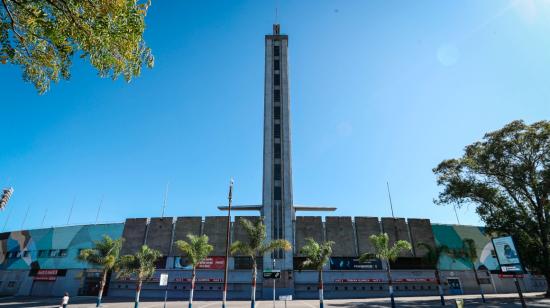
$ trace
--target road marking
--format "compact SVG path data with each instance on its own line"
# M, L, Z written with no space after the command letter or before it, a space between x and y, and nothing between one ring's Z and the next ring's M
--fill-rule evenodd
M304 301L298 301L301 302L308 306L308 307L315 308L316 308L316 307Z
M220 305L220 303L216 302L215 302L208 304L200 307L203 308L204 308L212 306L218 304L216 305Z

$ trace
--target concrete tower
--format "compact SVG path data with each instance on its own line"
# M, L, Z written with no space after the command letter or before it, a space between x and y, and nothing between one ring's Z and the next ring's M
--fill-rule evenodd
M264 113L264 140L263 163L263 189L262 212L268 232L268 239L285 239L294 244L293 224L294 220L291 153L291 139L288 50L288 36L280 34L280 26L276 23L273 27L273 34L265 35L265 62ZM293 256L292 252L284 252L280 251L273 254L277 261L277 268L284 269L292 269ZM271 256L265 256L264 263L264 268L271 268Z

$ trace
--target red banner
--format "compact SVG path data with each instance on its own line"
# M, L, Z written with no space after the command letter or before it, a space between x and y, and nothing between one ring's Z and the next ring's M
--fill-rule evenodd
M216 283L223 282L223 278L196 278L196 282L209 282ZM176 278L175 277L174 282L191 282L191 278Z
M57 276L58 272L58 270L56 269L53 269L49 270L38 270L36 274L36 276Z
M388 282L382 279L373 278L369 278L371 279L335 279L334 282L339 283L386 283ZM393 280L393 282L398 283L409 283L430 282L436 282L435 278L400 278L402 279L397 279Z
M522 274L499 274L498 277L501 278L522 278L525 276Z
M427 282L434 282L436 281L435 278L401 278L403 279L399 279L393 280L397 283L410 283Z
M57 278L58 270L54 269L50 269L52 270L39 270L37 271L35 276L34 276L33 280L40 281L55 281Z
M381 279L376 279L370 278L372 279L335 279L334 282L339 283L380 283L385 282Z
M197 265L197 269L198 269L220 270L225 269L225 257L215 256L213 257L209 257L202 261Z

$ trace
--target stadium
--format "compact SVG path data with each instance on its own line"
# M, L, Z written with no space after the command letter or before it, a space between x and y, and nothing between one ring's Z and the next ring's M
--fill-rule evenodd
M450 254L443 255L437 264L446 294L480 293L473 269L477 270L481 287L484 293L508 293L517 291L512 277L501 272L491 239L483 227L439 224L423 218L330 216L325 214L317 216L300 216L300 212L332 212L337 209L331 207L298 205L293 203L291 151L291 124L288 54L288 36L280 33L280 25L274 25L273 33L265 36L264 146L263 153L263 201L257 205L236 205L231 207L232 211L257 211L258 216L246 216L250 221L263 217L269 239L284 239L292 243L292 251L264 255L259 270L271 269L274 260L276 269L281 270L281 278L275 281L277 295L291 295L296 298L314 298L318 296L316 271L300 268L304 257L298 252L308 237L321 241L329 240L335 242L329 264L324 268L325 286L325 298L384 297L389 292L385 268L379 260L359 261L358 256L374 250L368 236L386 232L392 242L406 240L412 244L412 251L401 254L397 260L391 263L396 295L438 295L434 264L425 261L428 250L419 243L435 248L444 245L452 249L462 249L464 240L470 239L475 242L477 257L475 261ZM246 241L247 235L239 222L239 214L229 218L225 213L228 207L222 206L220 216L190 217L183 214L179 217L128 218L121 223L66 226L0 233L0 295L33 296L60 296L66 291L74 295L98 295L100 270L78 260L77 256L82 249L90 248L105 235L115 239L124 238L121 254L132 254L145 244L160 251L163 256L158 262L154 277L144 283L141 296L151 298L163 298L166 291L169 298L187 298L189 294L191 272L185 257L174 243L185 238L187 234L206 234L214 248L208 259L199 265L195 297L199 299L221 299L225 264L229 267L228 282L228 299L246 299L250 297L251 270L252 266L250 257L236 255L226 259L226 225L231 218L230 241ZM105 295L116 297L133 297L135 280L118 278L116 273L110 273ZM519 277L520 287L524 292L546 291L545 277L527 272ZM257 298L270 298L274 281L258 276ZM159 286L159 275L166 272L169 278L167 287Z

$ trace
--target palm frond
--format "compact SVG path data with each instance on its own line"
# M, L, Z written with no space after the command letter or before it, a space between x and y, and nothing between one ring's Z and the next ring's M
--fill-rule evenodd
M253 248L248 244L240 241L236 241L231 244L230 249L232 255L239 254L245 255L248 256L255 257L255 253Z
M381 233L377 235L370 235L369 239L374 247L376 257L382 260L386 260L395 261L398 257L401 252L405 251L409 251L412 249L412 245L408 242L403 240L399 240L393 244L390 248L389 241L389 237L387 233Z
M119 263L119 275L124 277L135 276L139 279L143 280L148 278L152 276L156 268L156 263L162 255L159 250L151 249L147 245L143 245L135 254L122 256Z
M368 252L367 252L363 254L359 257L359 262L365 262L376 258L376 254Z
M266 253L273 252L273 251L281 249L281 250L288 251L292 249L292 247L289 241L282 239L276 239L262 245L259 250L259 255L262 255Z
M198 236L191 234L187 234L187 241L181 240L176 241L176 245L180 251L184 253L188 259L190 264L194 267L208 256L213 249L213 246L208 243L209 239L207 235Z
M316 242L313 238L306 238L306 244L300 249L300 253L304 255L306 259L302 262L302 266L307 267L312 267L317 270L321 270L325 264L327 264L329 260L332 253L332 246L334 243L333 241L329 241L321 243Z
M92 248L82 250L77 257L77 259L102 268L105 269L110 270L114 268L119 257L120 250L122 246L123 238L114 240L105 234L102 239L94 242L94 247Z
M463 243L464 257L474 264L477 260L477 258L478 258L476 245L474 240L470 238L465 238L464 240L463 238Z

